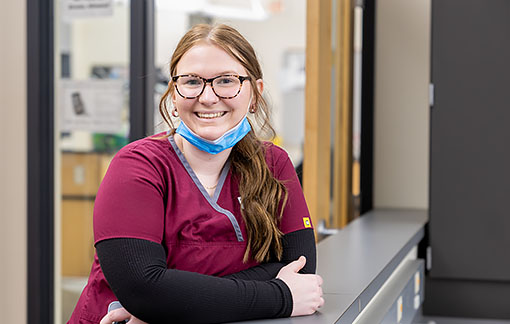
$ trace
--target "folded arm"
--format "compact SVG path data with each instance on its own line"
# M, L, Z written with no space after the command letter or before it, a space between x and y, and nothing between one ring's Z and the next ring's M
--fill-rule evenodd
M301 256L305 256L307 261L303 269L301 269L300 273L305 274L314 274L316 271L316 252L315 239L313 229L309 228L292 232L284 235L282 239L283 241L283 252L281 261L273 260L237 273L226 276L223 278L231 278L249 280L255 280L264 281L274 279L280 270L286 265L296 260Z
M262 318L286 317L291 315L293 304L291 292L285 283L278 279L271 279L267 281L245 280L238 278L223 278L166 268L166 256L164 248L159 244L146 240L127 238L118 238L101 241L95 245L103 272L113 291L123 306L132 314L145 322L158 323L178 322L183 323L217 323Z

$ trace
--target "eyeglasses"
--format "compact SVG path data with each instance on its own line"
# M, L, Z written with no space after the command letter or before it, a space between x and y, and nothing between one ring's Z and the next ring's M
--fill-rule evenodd
M184 98L189 99L193 99L199 97L203 92L207 83L211 83L211 87L216 96L222 99L230 99L235 97L240 93L242 85L245 80L250 80L250 76L228 75L220 75L213 78L207 79L194 75L178 75L171 78L179 95Z

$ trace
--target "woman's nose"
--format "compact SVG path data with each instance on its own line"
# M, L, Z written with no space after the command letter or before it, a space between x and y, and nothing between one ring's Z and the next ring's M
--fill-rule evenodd
M214 92L211 85L208 83L207 83L202 94L201 94L199 98L199 102L203 104L213 104L219 101L219 98Z

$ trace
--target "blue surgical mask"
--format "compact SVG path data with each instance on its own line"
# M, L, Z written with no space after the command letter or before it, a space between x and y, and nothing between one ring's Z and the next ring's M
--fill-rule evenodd
M217 154L227 149L232 147L242 139L251 130L251 126L247 119L246 114L243 119L236 126L229 130L217 139L212 141L203 138L196 134L181 120L176 132L183 137L190 143L201 150L211 154Z

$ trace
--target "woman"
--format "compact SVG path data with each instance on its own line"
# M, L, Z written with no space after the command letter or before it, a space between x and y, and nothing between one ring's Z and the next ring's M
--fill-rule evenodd
M185 34L177 46L170 63L171 80L160 104L160 112L170 128L170 132L134 142L121 149L111 163L97 194L94 211L94 228L96 256L88 283L69 322L72 323L106 323L131 318L132 323L211 323L312 314L323 305L321 278L315 274L315 244L313 231L300 185L288 156L282 149L258 139L246 115L254 116L262 130L272 130L268 122L268 108L262 96L263 86L262 73L253 48L236 30L225 25L197 25ZM118 299L124 307L106 315L108 304ZM180 119L179 127L174 128L170 115Z

